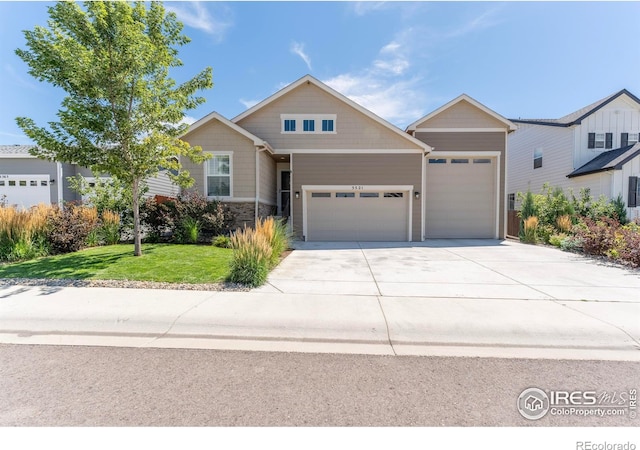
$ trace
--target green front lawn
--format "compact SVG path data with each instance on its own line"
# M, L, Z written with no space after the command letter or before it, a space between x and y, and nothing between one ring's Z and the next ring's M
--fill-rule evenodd
M228 276L233 250L209 246L161 244L144 244L142 257L133 257L133 245L117 245L91 248L77 252L4 265L0 265L0 278L21 278L99 280L128 280L202 284L221 282Z

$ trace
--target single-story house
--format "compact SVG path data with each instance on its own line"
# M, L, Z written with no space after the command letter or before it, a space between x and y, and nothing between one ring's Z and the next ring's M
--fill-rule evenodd
M192 188L212 200L223 201L234 213L237 226L252 225L257 218L273 214L287 218L296 238L311 241L421 241L427 238L504 238L506 229L505 178L507 135L516 129L513 123L466 95L462 95L401 130L313 77L307 75L230 120L215 111L195 122L182 139L212 155L204 164L194 164L188 160L181 161L197 182Z
M91 183L96 177L89 169L72 164L49 161L37 158L29 153L34 145L0 145L0 204L14 205L20 207L27 208L41 203L50 204L62 204L66 202L81 202L82 198L79 194L71 189L67 178L81 175ZM149 189L145 196L160 195L174 197L178 194L179 188L171 182L167 174L161 173L156 177L146 180Z

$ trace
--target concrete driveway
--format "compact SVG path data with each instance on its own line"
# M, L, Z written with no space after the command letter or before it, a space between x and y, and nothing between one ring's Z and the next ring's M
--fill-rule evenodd
M640 303L640 272L613 266L574 254L547 247L526 245L515 241L444 239L415 243L382 243L362 242L328 243L296 242L296 249L270 274L267 285L256 291L265 292L299 294L370 295L391 297L501 299L590 301Z

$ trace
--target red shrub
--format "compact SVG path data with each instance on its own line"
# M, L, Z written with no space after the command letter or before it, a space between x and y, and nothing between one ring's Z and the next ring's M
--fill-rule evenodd
M621 227L617 220L605 217L600 218L598 222L586 217L581 219L585 226L577 229L577 234L583 241L583 251L588 254L597 255L606 255L608 251L615 247L616 235L616 231Z

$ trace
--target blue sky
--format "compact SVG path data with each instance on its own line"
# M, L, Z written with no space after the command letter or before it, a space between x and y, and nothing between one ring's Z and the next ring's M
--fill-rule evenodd
M557 118L624 88L640 96L640 39L635 24L640 16L639 2L204 2L165 2L165 8L176 12L192 42L179 50L184 66L171 73L180 83L209 65L214 69L214 88L203 93L208 102L187 114L192 121L215 110L230 119L307 72L401 128L464 92L507 118ZM0 144L30 143L15 123L15 116L33 117L39 125L55 119L63 93L28 76L26 65L13 52L24 45L23 30L47 23L47 2L0 2Z

